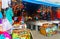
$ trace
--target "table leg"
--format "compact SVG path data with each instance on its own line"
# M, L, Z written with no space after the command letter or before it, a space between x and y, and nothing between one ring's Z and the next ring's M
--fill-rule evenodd
M33 25L31 25L31 30L33 30Z
M38 26L36 24L36 31L38 31Z

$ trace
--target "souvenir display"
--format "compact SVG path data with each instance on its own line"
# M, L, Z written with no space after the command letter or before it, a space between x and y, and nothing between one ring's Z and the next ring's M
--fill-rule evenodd
M57 29L58 29L57 25L53 24L43 24L42 28L41 26L40 29L40 33L46 36L51 36L57 33Z
M15 21L13 24L13 28L18 29L26 29L27 28L26 24L22 21L22 22Z
M30 36L30 30L26 29L28 30L23 29L25 30L14 29L16 30L13 30L12 35L12 39L32 39L30 38L31 34Z

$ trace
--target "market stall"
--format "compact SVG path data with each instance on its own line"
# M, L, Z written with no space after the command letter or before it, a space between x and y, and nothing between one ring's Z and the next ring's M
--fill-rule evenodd
M60 0L56 1L58 0L51 1L53 0L12 0L12 3L11 0L5 0L7 1L3 0L2 1L0 0L0 39L6 39L4 38L9 39L33 39L33 37L31 33L31 31L33 31L33 27L34 26L36 32L38 32L38 28L40 32L40 34L42 34L46 36L51 36L57 33L58 28L60 28L60 20L59 22L60 18ZM29 28L32 27L31 28L32 30L31 30L27 28L28 26ZM30 27L29 27L29 24L30 26ZM54 20L55 19L57 20Z

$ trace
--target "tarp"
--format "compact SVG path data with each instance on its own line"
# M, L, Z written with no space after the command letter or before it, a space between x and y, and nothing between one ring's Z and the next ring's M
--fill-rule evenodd
M43 4L44 5L56 7L60 7L60 0L23 0L23 2L28 2L38 4Z

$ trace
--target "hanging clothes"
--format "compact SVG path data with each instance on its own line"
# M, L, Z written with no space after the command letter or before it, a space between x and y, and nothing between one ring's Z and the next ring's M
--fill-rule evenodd
M45 12L40 12L40 18L41 20L45 20L46 18L45 19L46 15L45 17Z
M2 26L4 31L6 31L12 28L12 26L8 20L9 19L4 18L2 21Z
M14 16L12 8L9 7L5 12L6 17L9 21L12 25L13 20L12 22L12 20L13 14Z
M11 37L9 33L5 32L0 32L0 39L11 39Z
M4 31L6 31L11 34L12 29L12 25L10 23L7 18L4 18L2 21L3 32Z
M4 35L2 33L0 36L0 39L6 39Z
M56 14L57 18L60 19L60 10L58 10Z
M42 19L42 12L40 12L39 17L40 15L40 19Z
M46 20L51 20L51 17L50 12L46 12Z
M0 19L4 18L3 17L1 10L0 13Z
M9 7L10 4L11 6L11 0L2 0L2 9L5 9Z
M14 16L17 16L17 12L16 8L18 7L17 2L13 2L12 0L12 7L14 14Z
M5 39L11 39L11 37L9 33L5 32L3 32L3 33L5 37Z

